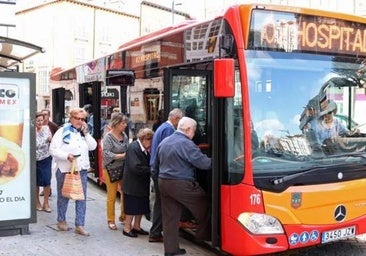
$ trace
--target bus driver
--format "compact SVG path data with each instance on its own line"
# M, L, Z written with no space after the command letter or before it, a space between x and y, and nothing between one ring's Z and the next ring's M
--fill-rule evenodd
M358 129L352 132L346 128L344 124L343 124L334 116L337 111L337 106L335 102L331 100L329 100L328 104L324 110L319 113L320 119L317 126L317 139L320 146L324 149L330 146L336 137L341 137L350 136L354 134L359 133Z

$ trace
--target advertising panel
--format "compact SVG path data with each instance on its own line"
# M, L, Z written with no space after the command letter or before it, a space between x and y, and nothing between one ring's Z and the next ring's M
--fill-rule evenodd
M34 194L35 188L35 151L35 128L32 120L35 114L35 74L11 72L1 72L0 75L0 210L0 232L2 226L31 223L36 221L35 212Z

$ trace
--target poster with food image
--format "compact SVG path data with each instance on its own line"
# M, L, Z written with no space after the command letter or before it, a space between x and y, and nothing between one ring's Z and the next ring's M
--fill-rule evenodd
M0 226L2 221L31 219L32 217L32 186L31 181L36 172L31 172L31 147L33 147L30 136L31 128L31 117L30 105L35 103L31 101L31 92L34 81L33 74L27 74L15 73L11 75L0 73L0 210Z

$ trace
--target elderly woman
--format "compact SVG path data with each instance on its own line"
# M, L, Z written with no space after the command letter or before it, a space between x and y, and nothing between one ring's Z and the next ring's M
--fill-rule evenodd
M117 112L113 112L108 127L111 129L105 135L102 140L103 150L103 166L104 164L103 174L105 181L107 192L107 203L106 207L107 211L107 221L109 229L113 230L117 230L117 227L115 223L115 208L116 198L118 187L122 180L111 181L107 169L109 165L117 161L122 162L121 171L123 174L123 163L127 149L128 145L128 138L125 132L128 122L128 118L124 115ZM121 195L121 213L119 217L120 221L124 221L125 217L123 203L123 195Z
M149 162L150 160L150 155L149 151L151 146L152 138L154 132L148 128L142 128L137 135L138 139L130 144L127 150L125 161L125 167L123 177L123 187L126 219L123 231L123 235L130 237L137 237L138 234L143 235L148 235L149 233L143 230L140 225L141 223L142 216L150 212L149 205L150 170Z
M89 133L87 124L85 122L87 114L83 108L73 108L69 114L69 122L63 125L55 134L50 145L50 152L54 159L56 164L57 197L57 226L60 231L68 231L69 229L66 220L66 215L69 199L62 196L62 188L66 173L69 172L73 161L76 159L78 170L80 173L83 189L85 197L84 200L75 200L75 233L89 237L89 233L84 229L86 208L87 176L87 171L90 167L89 152L95 149L97 145L96 141Z

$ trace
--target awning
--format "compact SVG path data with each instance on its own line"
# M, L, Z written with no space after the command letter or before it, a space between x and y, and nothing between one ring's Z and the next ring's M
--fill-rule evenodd
M0 72L8 69L11 67L20 63L24 60L36 54L45 52L44 48L26 42L15 39L0 36Z

